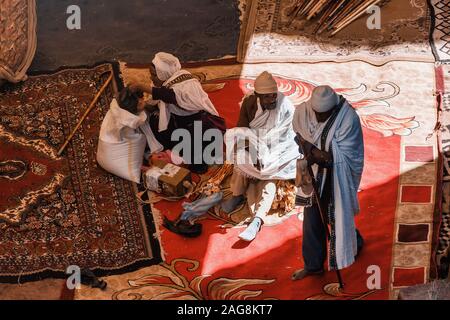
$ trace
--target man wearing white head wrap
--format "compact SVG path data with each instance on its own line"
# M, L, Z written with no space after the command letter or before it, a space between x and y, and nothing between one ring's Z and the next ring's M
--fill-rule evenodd
M224 120L220 118L217 111L198 80L189 72L181 69L181 65L179 59L168 53L161 52L156 54L150 67L150 72L153 84L153 86L146 86L138 85L137 87L146 92L152 95L152 100L157 101L157 109L154 108L149 114L149 121L153 132L160 144L151 148L152 153L161 151L163 149L172 149L178 142L172 140L172 134L175 129L186 129L191 133L193 146L194 126L194 122L201 121L203 132L214 127L218 123L222 124L220 130L224 130ZM207 169L206 164L201 163L192 157L189 159L184 158L185 162L190 163L191 170L198 173L204 173Z
M297 135L296 140L300 147L303 158L312 169L316 180L322 208L326 211L324 217L331 230L328 258L330 270L343 269L352 265L362 246L363 240L355 225L354 218L359 212L359 206L357 194L362 174L364 162L364 147L362 131L359 117L356 112L343 96L339 96L330 86L319 86L313 92L311 99L297 108L294 116L293 127ZM323 273L325 260L327 256L326 230L315 198L310 195L303 194L303 189L299 187L298 204L306 206L304 214L302 251L304 262L304 268L297 271L292 276L293 280L299 280L311 275Z
M234 153L238 158L240 153L243 157L235 162L235 168L231 181L232 198L222 204L223 211L230 214L244 203L246 198L251 212L255 217L246 230L238 236L245 241L251 241L255 239L262 226L267 215L271 209L277 190L277 181L294 179L296 174L296 160L300 155L294 139L295 134L292 128L292 122L294 111L294 107L291 101L278 91L277 83L271 74L264 71L255 81L255 91L244 98L241 107L240 116L236 128L227 131L226 138L227 152ZM247 142L248 147L243 146Z
M178 58L177 58L171 54L162 52L156 54L152 62L155 68L156 74L159 80L166 81L170 78L176 73L181 70L181 65Z

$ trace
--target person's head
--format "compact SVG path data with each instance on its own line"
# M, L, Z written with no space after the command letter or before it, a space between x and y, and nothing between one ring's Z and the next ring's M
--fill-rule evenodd
M145 107L145 102L143 98L143 92L139 90L132 90L128 87L124 87L120 92L118 96L118 105L123 109L131 113L136 115L143 111Z
M177 58L171 54L163 52L158 52L155 56L150 67L150 72L152 80L155 86L159 87L181 69L181 65L178 58Z
M334 108L338 106L340 98L338 94L329 86L317 86L313 91L311 101L312 109L314 110L318 122L324 122L330 117L334 110Z
M259 75L255 82L255 92L256 96L260 99L261 106L265 109L272 110L276 108L277 106L278 91L278 87L276 82L272 75L266 71Z

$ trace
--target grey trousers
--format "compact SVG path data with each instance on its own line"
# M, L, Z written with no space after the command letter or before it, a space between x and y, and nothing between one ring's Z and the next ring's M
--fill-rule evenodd
M235 169L231 178L230 186L233 196L246 196L250 211L253 216L261 218L264 222L264 219L271 209L276 193L276 181L271 180L267 181L252 179L247 178L236 170Z

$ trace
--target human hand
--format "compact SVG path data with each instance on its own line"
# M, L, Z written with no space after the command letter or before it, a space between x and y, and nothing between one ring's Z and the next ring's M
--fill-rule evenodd
M305 156L306 159L310 154L315 146L306 140L298 133L297 134L295 138L296 143L299 145L299 152Z

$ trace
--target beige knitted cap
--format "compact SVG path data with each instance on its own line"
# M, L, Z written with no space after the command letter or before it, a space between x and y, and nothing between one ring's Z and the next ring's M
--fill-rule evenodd
M261 94L266 94L277 93L278 91L278 87L276 82L272 75L269 72L265 71L263 73L259 75L255 82L255 92Z

